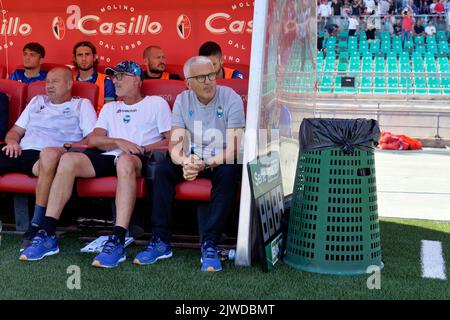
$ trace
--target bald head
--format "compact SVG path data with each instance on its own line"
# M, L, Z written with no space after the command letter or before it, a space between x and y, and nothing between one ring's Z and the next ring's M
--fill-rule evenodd
M71 99L72 95L71 92L73 81L72 76L72 72L67 68L62 67L58 67L50 70L47 75L46 80L46 93L52 103L56 104L60 104Z

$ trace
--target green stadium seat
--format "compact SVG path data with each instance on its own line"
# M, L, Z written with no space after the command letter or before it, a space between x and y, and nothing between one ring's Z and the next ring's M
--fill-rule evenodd
M362 94L372 94L372 77L370 76L363 75L361 78L361 82L359 88L359 93Z
M399 81L397 76L393 76L389 75L388 80L388 94L399 94Z
M389 40L389 42L391 37L389 32L387 31L381 31L380 34L380 38L383 42L383 40L388 40Z
M364 55L365 53L369 52L369 46L367 41L361 41L359 45L359 50L360 54Z
M439 68L440 72L450 72L450 67L449 63L448 58L444 57L439 57L438 60Z
M436 39L440 42L447 42L447 38L445 32L446 31L437 31L436 35Z
M383 76L375 76L374 85L374 94L385 94L386 92L386 88L385 77Z
M347 71L348 65L347 61L343 62L340 61L338 64L338 71L343 72Z
M375 55L378 55L380 51L380 42L379 40L375 40L370 43L370 52Z
M429 76L428 79L429 94L436 95L440 95L441 93L441 91L439 79L437 76Z
M436 44L428 44L427 47L427 52L430 53L436 54L438 53L438 49Z
M408 40L405 40L404 45L404 51L411 52L415 51L414 50L414 44L412 39Z
M441 80L442 90L443 94L450 94L450 76L448 76L441 78Z
M319 91L323 93L331 93L332 89L333 80L331 75L325 75L324 77L323 75L322 81L319 87Z
M383 57L376 57L375 60L375 71L378 72L385 72L385 62Z
M339 31L338 33L338 37L339 41L347 41L349 37L349 35L348 31Z
M432 44L436 45L436 37L434 36L427 36L426 39L426 44Z
M424 43L424 36L415 36L414 39L414 43L415 41L416 46L419 45L423 45Z
M428 92L425 78L423 75L419 76L415 75L417 76L414 76L414 82L415 94L428 94Z
M341 87L341 81L342 77L339 75L337 76L336 76L335 80L334 89L334 93L345 93L345 89Z
M338 49L340 52L347 51L348 49L348 47L347 49L348 45L347 41L341 40L340 40L338 44Z
M448 55L450 52L449 48L448 43L447 41L440 41L438 45L439 51L440 54L444 55Z
M416 52L420 53L421 54L425 54L426 50L426 48L424 44L419 44L421 45L416 45Z

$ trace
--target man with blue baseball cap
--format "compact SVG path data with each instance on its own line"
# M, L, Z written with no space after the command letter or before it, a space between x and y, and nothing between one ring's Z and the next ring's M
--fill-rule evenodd
M115 66L105 70L106 75L110 75L116 89L116 94L122 100L107 103L100 113L99 117L88 143L97 149L88 149L83 152L68 152L62 156L50 192L44 226L37 236L39 241L34 241L32 246L26 249L20 256L20 260L34 261L59 252L55 235L56 225L63 209L71 195L75 178L87 178L111 176L117 176L118 182L116 193L116 221L112 236L107 241L102 252L94 258L92 265L96 267L113 268L126 259L124 247L125 238L136 199L136 178L142 175L142 171L145 166L145 159L144 154L158 147L167 146L171 127L171 113L170 108L166 101L158 96L142 96L140 90L142 83L141 77L142 73L141 67L133 61L123 61Z

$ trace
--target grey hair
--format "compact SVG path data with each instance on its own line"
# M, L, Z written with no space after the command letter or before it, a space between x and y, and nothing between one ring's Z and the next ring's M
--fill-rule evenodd
M190 73L191 69L191 66L195 64L210 64L213 69L214 69L214 67L211 61L208 57L202 56L196 56L192 57L186 61L183 68L183 72L186 80L188 78L192 75Z

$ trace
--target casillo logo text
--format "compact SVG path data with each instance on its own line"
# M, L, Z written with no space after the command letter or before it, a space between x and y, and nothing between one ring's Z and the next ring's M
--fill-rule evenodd
M31 34L32 30L32 28L30 24L25 23L21 23L21 21L19 17L9 17L9 19L3 19L1 23L0 34L3 36L15 36L19 34L23 36L27 36Z
M142 36L148 34L159 34L162 30L162 24L159 22L151 20L149 15L143 15L131 16L128 20L118 21L107 21L103 22L100 16L91 14L82 16L80 7L76 5L69 5L66 11L69 15L66 20L67 28L70 30L78 29L82 33L86 35L93 36L100 34L103 35L137 35ZM134 7L122 6L109 6L100 9L101 13L116 11L128 11L132 13L135 11Z
M225 34L229 32L233 34L242 34L245 32L252 33L253 24L252 20L248 21L242 20L235 20L229 21L232 19L231 15L221 12L217 12L219 13L214 13L209 16L205 21L205 26L208 31L214 34Z
M158 21L152 21L150 15L132 15L128 20L110 21L103 21L99 15L90 14L81 16L81 8L77 5L69 5L65 13L69 14L66 20L66 25L68 30L78 29L82 33L86 35L93 36L100 34L103 35L138 35L142 36L148 34L155 35L161 33L163 29L162 23ZM253 21L239 20L233 20L230 14L222 12L216 12L208 16L205 21L205 26L207 30L213 34L223 34L230 33L235 34L252 33L253 25ZM189 37L190 29L190 23L187 16L183 15L178 17L177 26L179 28L183 19L185 30L179 30L181 38L185 39ZM100 9L101 14L117 11L126 11L135 14L135 7L121 6L108 6ZM123 14L117 17L123 18Z

